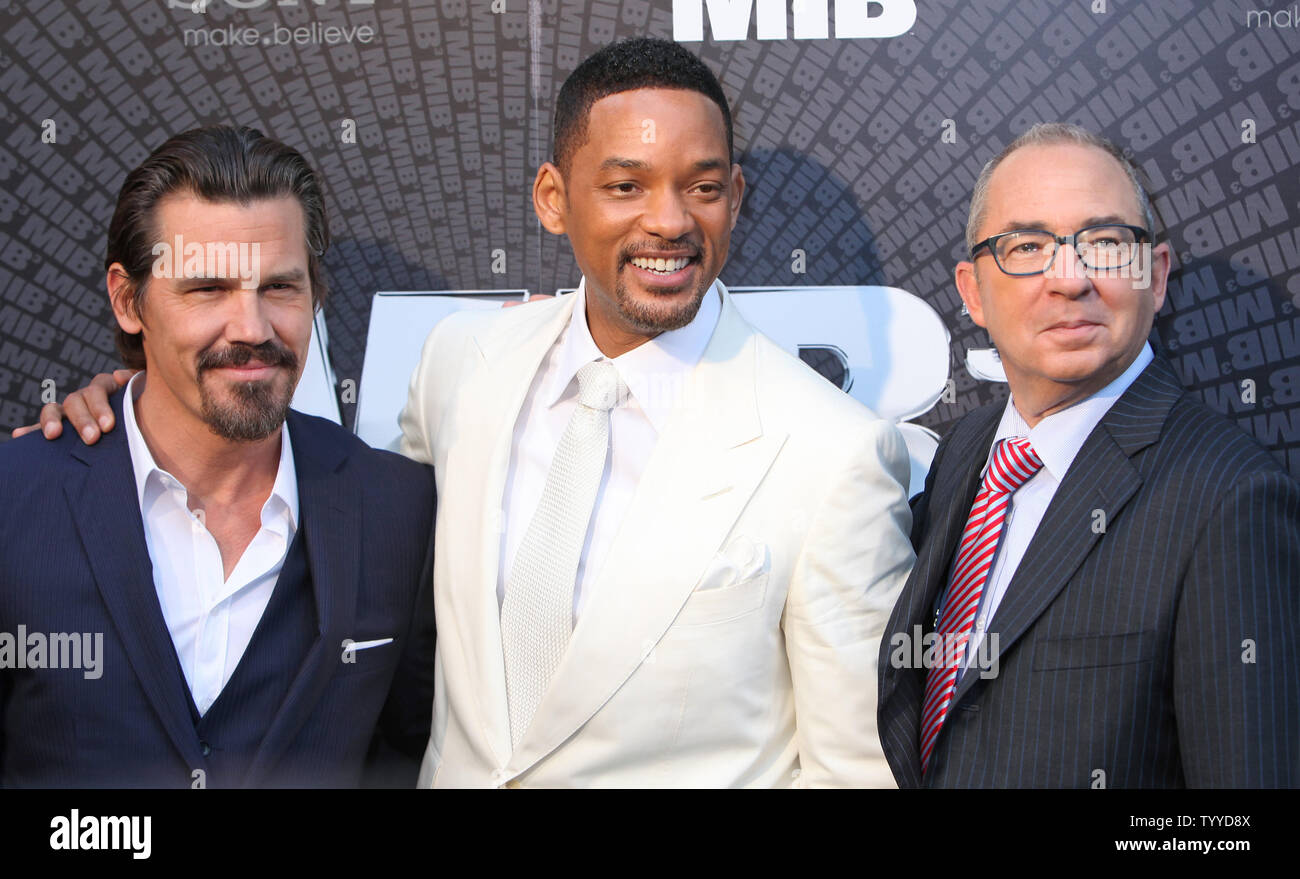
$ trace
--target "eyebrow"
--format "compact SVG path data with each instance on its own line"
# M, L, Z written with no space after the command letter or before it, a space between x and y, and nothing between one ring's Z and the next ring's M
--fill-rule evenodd
M206 286L215 285L222 286L242 282L242 278L238 274L224 277L212 277L204 276L188 277L177 279L178 283L187 286ZM299 283L305 280L306 274L302 269L294 269L275 274L264 276L259 279L262 285L274 283Z
M629 170L648 171L651 167L648 163L642 160L624 157L615 156L606 159L601 163L598 170L602 171L611 170ZM729 168L729 164L723 158L709 158L696 161L691 170L697 172Z
M304 272L300 268L267 276L262 279L262 284L275 283L295 283L302 282L306 276Z
M1025 221L1021 220L1013 220L1004 225L998 234L1014 231L1048 231L1049 224L1040 220ZM1117 224L1130 225L1129 221L1125 218L1116 214L1089 217L1079 228L1087 228L1091 226Z

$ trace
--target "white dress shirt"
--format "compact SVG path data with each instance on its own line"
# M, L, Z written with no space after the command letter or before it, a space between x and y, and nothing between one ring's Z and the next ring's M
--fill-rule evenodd
M576 622L634 495L642 473L673 408L684 391L688 377L702 356L721 314L721 295L715 283L706 293L696 316L688 326L661 334L611 361L630 392L627 401L610 411L610 448L578 567L574 591L574 617ZM503 600L512 564L541 497L554 453L578 402L577 370L591 361L606 359L593 341L585 315L585 278L578 288L572 318L543 359L523 403L515 425L503 502L503 531L497 587L498 606Z
M143 388L141 372L128 382L123 410L123 427L127 436L155 586L163 614L196 707L201 715L207 713L233 674L267 606L295 533L299 514L296 474L287 423L282 426L280 460L274 485L261 510L261 527L226 580L220 548L200 517L188 510L188 491L175 477L158 467L138 427L134 413L134 400Z
M1129 367L1108 385L1080 402L1044 418L1031 430L1014 405L1014 397L1009 397L982 473L987 471L995 444L1006 437L1027 437L1043 464L1042 468L1011 496L999 547L983 591L966 656L965 669L977 658L977 649L986 631L997 631L995 613L1048 507L1082 445L1109 409L1154 358L1147 342Z

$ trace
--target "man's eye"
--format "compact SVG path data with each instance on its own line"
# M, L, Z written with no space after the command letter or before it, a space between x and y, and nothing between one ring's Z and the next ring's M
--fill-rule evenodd
M1033 240L1018 243L1013 245L1010 252L1021 254L1032 254L1038 252L1041 248L1041 243Z
M719 194L723 191L723 187L719 184L715 182L707 182L699 185L697 188L702 194L711 196Z
M629 182L615 183L609 188L619 194L630 194L634 193L636 189L636 184Z

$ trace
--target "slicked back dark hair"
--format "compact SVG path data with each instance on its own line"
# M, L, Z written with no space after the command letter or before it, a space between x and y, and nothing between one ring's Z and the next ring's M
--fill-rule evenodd
M256 201L290 196L297 199L303 210L310 286L315 307L322 306L328 291L320 263L330 241L320 179L301 153L253 128L217 125L189 130L166 141L125 178L109 228L104 269L120 262L129 277L130 306L138 317L155 259L153 248L159 237L155 224L156 206L165 196L186 192L212 202L248 205ZM129 334L117 327L116 344L125 366L144 369L143 333Z
M653 38L634 38L608 45L593 54L578 65L561 86L557 99L553 137L553 162L567 175L572 156L587 140L590 109L595 102L611 95L642 88L662 88L692 90L703 94L719 107L724 121L729 161L734 153L732 116L726 97L714 73L693 53L674 42Z

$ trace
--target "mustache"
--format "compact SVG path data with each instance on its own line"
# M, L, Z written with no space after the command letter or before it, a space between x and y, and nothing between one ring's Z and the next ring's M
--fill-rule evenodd
M267 341L255 346L239 343L234 344L227 348L220 350L207 349L200 354L197 363L197 372L202 373L212 369L230 367L242 367L255 359L266 366L283 367L293 371L297 369L298 357L293 351L272 340Z
M658 251L681 251L683 255L693 259L698 257L702 254L703 246L694 240L680 239L675 241L648 241L628 245L619 252L619 267L626 265L631 259Z

